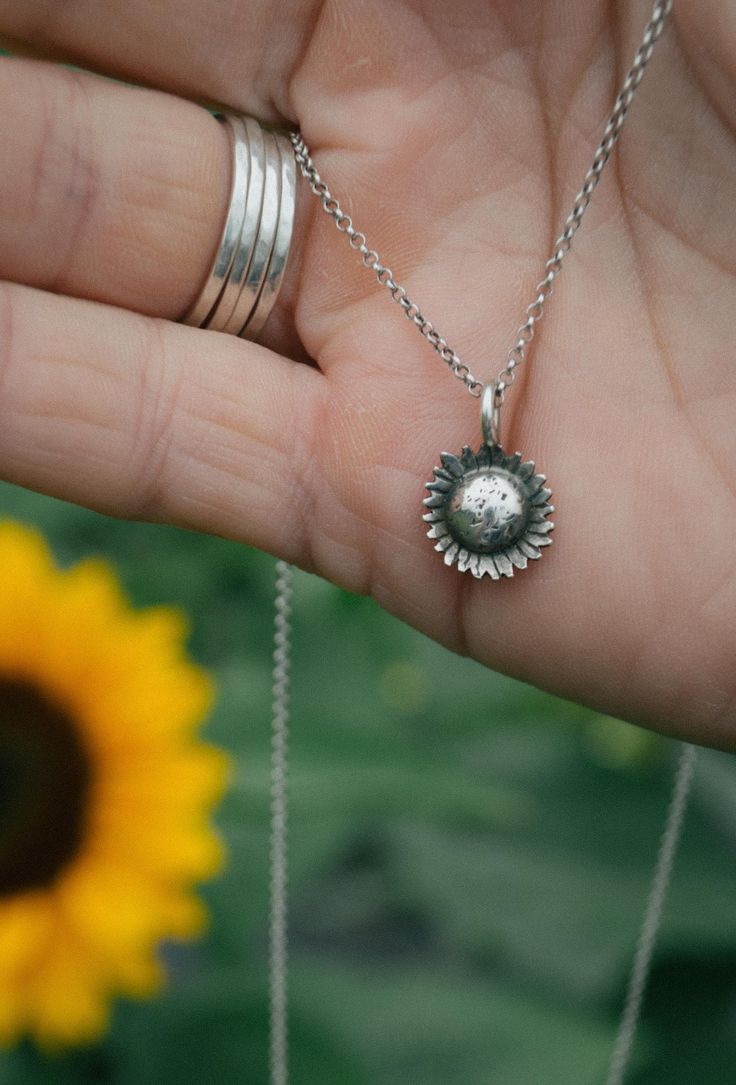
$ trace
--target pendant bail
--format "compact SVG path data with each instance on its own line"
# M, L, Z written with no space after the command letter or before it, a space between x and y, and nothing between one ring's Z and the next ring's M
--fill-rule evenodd
M497 381L489 381L484 387L481 399L481 429L484 443L490 447L500 444L500 405L497 394L498 385Z

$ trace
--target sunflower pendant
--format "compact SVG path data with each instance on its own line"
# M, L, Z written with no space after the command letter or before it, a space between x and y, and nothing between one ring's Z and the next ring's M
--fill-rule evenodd
M487 573L493 580L513 576L515 569L525 569L529 560L540 558L542 548L551 544L550 533L555 525L546 518L555 509L548 501L552 491L545 487L546 475L536 473L533 461L523 462L520 452L508 456L497 441L486 441L475 454L469 446L464 447L460 456L445 452L441 453L442 467L435 467L433 480L425 485L430 494L422 503L428 508L422 519L429 523L428 536L436 540L435 549L443 554L445 563L449 566L456 562L460 572L470 571L478 579Z

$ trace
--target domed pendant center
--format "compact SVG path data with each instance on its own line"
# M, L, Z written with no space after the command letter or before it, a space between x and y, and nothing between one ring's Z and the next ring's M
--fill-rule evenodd
M530 502L522 482L514 475L501 467L491 467L464 474L447 498L446 522L449 532L458 543L473 552L483 554L495 553L514 543L523 535L529 520Z

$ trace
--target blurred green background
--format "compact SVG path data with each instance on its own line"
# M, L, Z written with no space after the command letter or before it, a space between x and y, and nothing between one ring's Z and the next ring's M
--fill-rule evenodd
M603 1080L672 781L676 744L547 696L448 653L384 614L370 601L347 595L314 577L298 574L296 586L291 795L291 1060L293 1085L590 1085ZM1 514L40 526L64 565L96 552L111 558L136 605L178 602L193 619L192 652L218 678L220 699L204 735L235 754L236 776L217 817L232 854L225 875L203 890L212 912L211 933L200 944L162 946L171 977L167 993L151 1003L119 1002L110 1032L101 1045L56 1059L43 1058L29 1045L0 1057L0 1085L88 1083L135 1085L267 1083L267 1004L266 975L271 618L273 561L233 543L157 525L123 523L2 484ZM736 1082L736 762L724 754L702 751L632 1070L630 1085L706 1085Z

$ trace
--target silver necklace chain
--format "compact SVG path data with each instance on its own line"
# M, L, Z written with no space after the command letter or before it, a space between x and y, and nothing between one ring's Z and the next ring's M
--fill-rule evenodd
M554 252L545 265L545 277L537 284L535 297L525 310L525 320L518 329L515 342L508 352L505 364L496 381L495 392L497 404L502 404L507 389L514 381L517 367L525 360L526 349L534 337L537 324L544 314L544 306L553 291L553 285L606 165L619 136L630 106L672 7L673 0L657 0L630 69L615 102L593 160L554 247ZM405 287L397 283L391 269L383 264L377 251L369 247L364 233L355 229L353 223L316 169L305 141L300 132L292 132L290 136L298 165L311 190L319 199L323 209L334 221L338 231L346 235L350 247L359 253L364 266L373 271L378 282L388 290L390 296L448 366L455 377L463 381L471 395L479 399L485 383L477 378L409 296Z
M319 199L323 209L334 221L338 231L347 236L350 247L360 254L363 265L374 272L378 283L387 289L391 298L399 305L408 319L415 324L421 334L449 367L454 376L463 381L472 395L478 397L482 394L483 386L435 327L422 313L418 305L409 298L405 287L397 283L390 268L384 265L376 251L369 248L365 234L355 229L350 216L345 213L316 169L305 141L300 132L291 132L290 136L297 162L312 191Z
M281 560L277 564L273 669L271 800L269 993L270 997L270 1085L288 1085L288 1003L287 999L288 869L287 835L288 795L288 730L290 683L292 568ZM524 321L495 384L495 401L499 407L532 340L557 276L617 140L637 88L672 7L672 0L657 0L644 33L644 37L614 105L592 163L545 269L546 274L537 286L535 298L526 309ZM606 1081L606 1085L622 1085L642 1009L643 1000L683 822L696 758L695 746L683 744L671 798ZM485 387L425 316L374 249L369 248L364 232L358 231L314 166L308 147L299 132L290 133L297 162L313 193L362 261L449 368L474 397L480 397Z
M288 729L290 696L291 624L290 618L293 589L293 568L279 560L276 564L276 587L273 671L270 853L269 992L270 1016L270 1085L288 1085L288 901L287 897L288 875L287 828L288 800ZM623 1085L642 1009L644 997L684 819L698 752L692 744L682 744L670 801L656 860L605 1085Z
M536 287L537 295L525 310L525 320L518 329L516 342L508 352L505 366L498 375L496 386L496 398L499 405L503 402L505 391L514 382L517 367L524 362L526 349L534 337L536 326L544 314L544 306L553 290L553 284L562 267L562 261L571 248L573 239L619 136L630 106L672 7L672 0L657 0L630 69L615 102L590 168L576 197L572 209L554 246L554 252L545 265L546 274Z
M657 855L654 871L633 961L621 1016L609 1066L606 1085L623 1085L625 1075L642 1009L644 995L650 971L657 936L660 926L678 844L681 834L697 756L696 747L690 744L682 744L668 811Z
M288 968L288 863L287 847L288 791L288 737L291 649L291 607L293 587L293 568L285 562L278 560L276 567L273 668L272 675L270 866L269 982L270 1038L270 1076L272 1085L288 1085L288 1015L287 990Z

